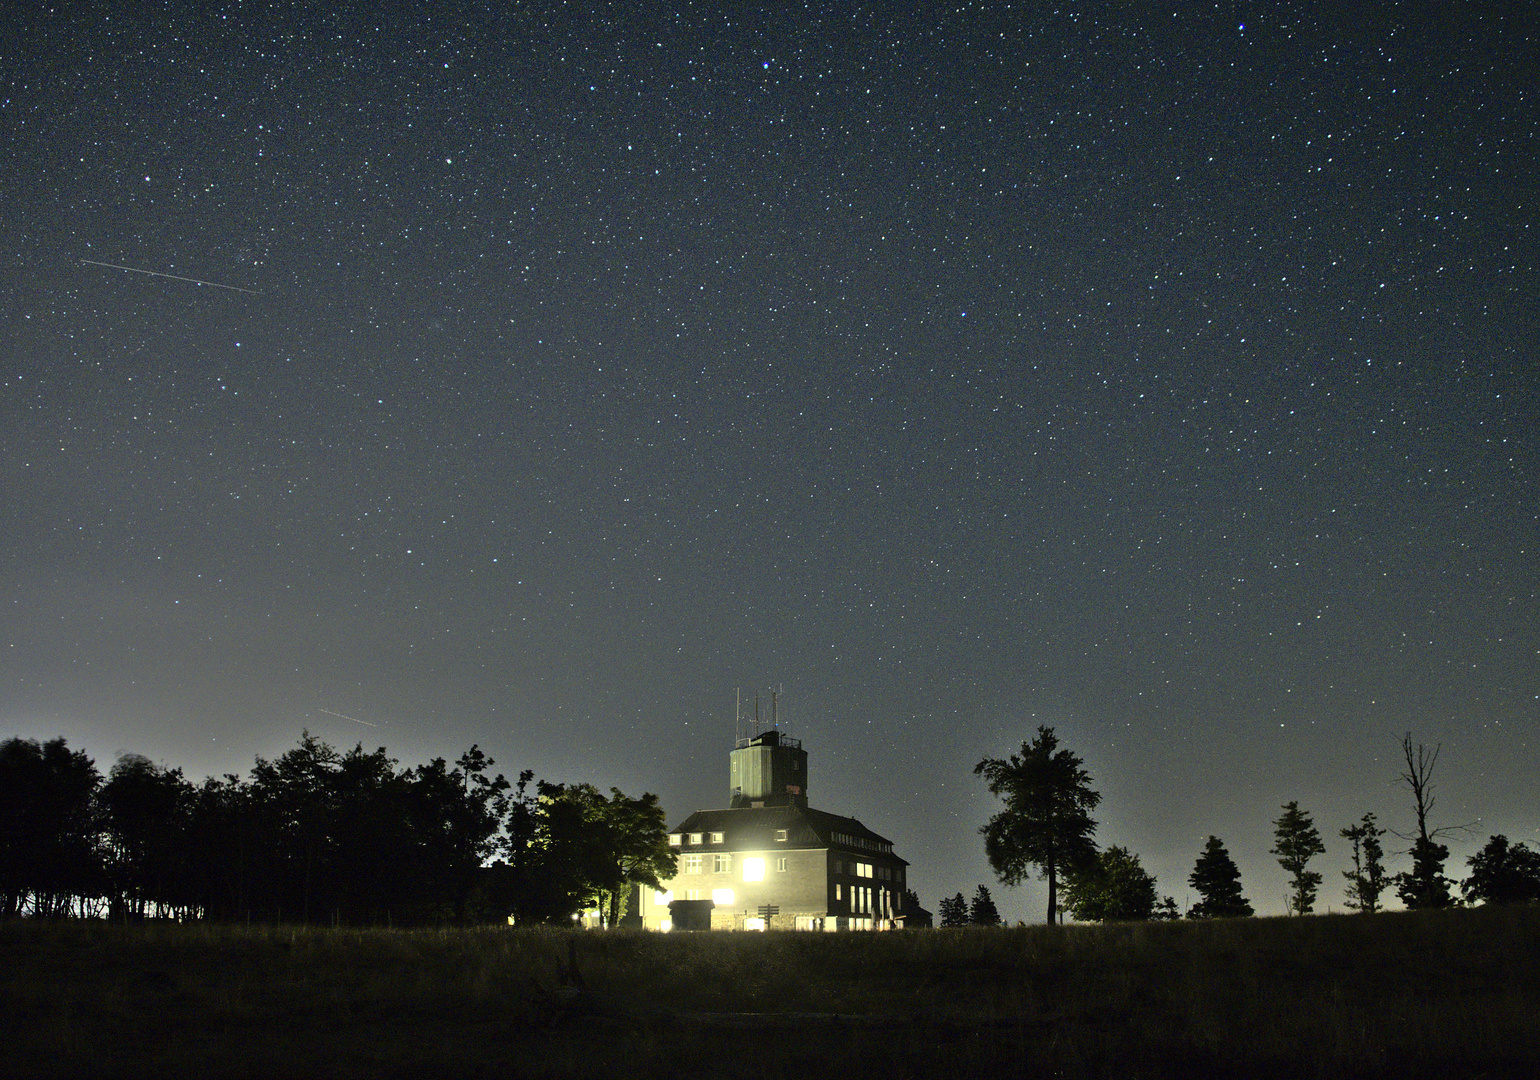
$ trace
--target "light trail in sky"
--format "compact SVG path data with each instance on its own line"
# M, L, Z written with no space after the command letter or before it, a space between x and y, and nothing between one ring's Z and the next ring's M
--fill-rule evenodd
M336 717L375 728L379 728L378 724L352 717L327 709L322 708L317 710L324 714Z
M92 265L186 282L240 292L251 295L263 295L259 291L177 275L86 259L81 259L82 263Z

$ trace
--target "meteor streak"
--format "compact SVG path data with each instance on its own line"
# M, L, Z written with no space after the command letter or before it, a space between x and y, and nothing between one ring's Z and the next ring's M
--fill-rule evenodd
M131 272L225 289L252 295L263 295L259 291L171 274L147 270L92 260L82 259L81 263Z
M380 725L362 720L341 714L328 709L321 708L317 710L322 713L368 726L376 728Z

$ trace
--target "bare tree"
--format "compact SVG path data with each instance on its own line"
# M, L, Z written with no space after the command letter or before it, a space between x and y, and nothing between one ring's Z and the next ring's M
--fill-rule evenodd
M1449 854L1448 847L1438 841L1452 834L1469 831L1469 824L1429 829L1428 819L1435 805L1433 774L1442 746L1437 743L1431 750L1421 743L1413 745L1409 731L1402 738L1402 748L1406 768L1398 777L1413 796L1417 828L1414 834L1395 833L1398 837L1412 841L1413 870L1397 875L1397 893L1408 908L1440 908L1450 906L1454 901L1449 888L1454 883L1444 875L1443 868Z

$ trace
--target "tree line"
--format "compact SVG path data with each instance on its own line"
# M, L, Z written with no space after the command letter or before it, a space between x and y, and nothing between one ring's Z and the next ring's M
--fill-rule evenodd
M1116 921L1179 917L1173 897L1157 898L1156 878L1143 868L1137 855L1118 845L1099 849L1094 838L1097 825L1091 814L1101 801L1081 758L1060 746L1052 727L1040 726L1036 737L1007 759L983 759L974 770L1005 805L982 828L986 855L1002 884L1019 885L1035 870L1048 883L1047 922L1059 922L1061 906L1079 921ZM1445 869L1450 850L1443 840L1469 826L1430 826L1435 800L1433 775L1441 747L1414 744L1409 733L1400 742L1406 768L1397 777L1413 801L1415 830L1398 836L1410 843L1411 868L1391 875L1385 869L1384 829L1370 812L1338 834L1350 844L1352 866L1344 872L1347 908L1368 915L1381 910L1381 896L1392 887L1406 908L1441 908L1459 903ZM1460 884L1464 903L1540 902L1540 853L1496 834L1467 862L1471 874ZM1310 813L1291 800L1274 822L1275 854L1289 881L1288 911L1293 915L1311 912L1324 877L1309 864L1326 849ZM1189 918L1246 917L1255 913L1242 888L1240 872L1220 838L1210 835L1187 881L1201 899L1186 912ZM943 926L978 921L965 917L961 893L943 904Z
M42 742L12 738L0 744L0 917L146 917L350 925L409 925L566 921L577 911L598 907L612 925L632 884L655 886L675 871L662 808L655 794L632 798L613 788L607 795L593 785L540 782L526 769L514 783L491 771L495 762L474 745L452 764L442 758L404 768L383 749L341 752L306 732L297 746L271 761L258 757L248 777L229 774L195 783L176 770L127 753L103 776L84 751L70 749L63 738Z

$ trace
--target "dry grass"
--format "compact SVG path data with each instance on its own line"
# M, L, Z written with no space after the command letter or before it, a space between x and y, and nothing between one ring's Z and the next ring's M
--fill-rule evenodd
M577 956L592 995L552 1020L557 967L573 934L541 930L375 931L158 925L125 928L93 923L0 925L0 1010L5 1027L0 1070L9 1076L550 1076L840 1077L975 1076L1496 1077L1540 1074L1540 907L1375 916L884 934L576 934ZM800 1014L777 1022L728 1014Z

